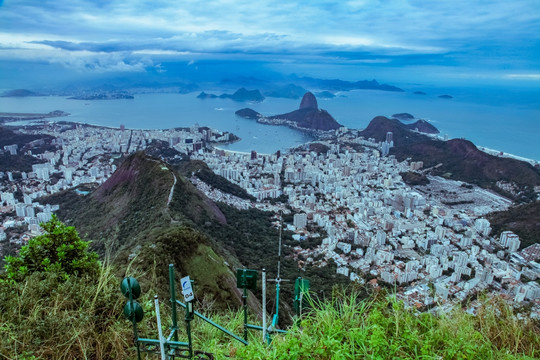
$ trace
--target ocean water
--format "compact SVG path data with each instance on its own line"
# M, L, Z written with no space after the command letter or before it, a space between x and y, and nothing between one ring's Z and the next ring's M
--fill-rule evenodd
M337 121L350 128L365 128L372 118L379 115L390 116L395 113L406 112L430 122L450 138L466 138L481 146L540 161L540 90L533 88L514 89L505 87L475 88L429 88L412 84L402 93L368 90L361 90L339 93L332 99L319 99L319 107L328 110ZM114 127L118 127L122 124L128 128L141 129L156 129L176 127L187 127L197 124L235 133L243 140L223 147L237 151L248 151L255 150L261 153L271 153L298 145L311 139L308 135L286 127L259 124L252 120L237 117L233 112L244 107L249 107L265 115L273 115L292 111L299 106L300 100L268 98L263 102L255 104L235 102L229 99L196 99L197 93L183 94L157 93L153 94L136 94L133 100L109 100L97 101L71 100L61 97L0 98L0 112L35 112L39 113L61 110L70 113L69 117L57 119ZM437 98L443 94L450 94L454 99ZM426 95L412 94L416 90L425 91Z

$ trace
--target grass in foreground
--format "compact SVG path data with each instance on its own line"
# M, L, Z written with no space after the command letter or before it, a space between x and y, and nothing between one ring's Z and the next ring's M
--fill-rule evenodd
M437 316L425 313L419 314L404 308L402 304L383 293L375 294L367 300L359 300L358 295L335 292L332 298L324 301L314 300L311 309L290 329L289 334L275 336L270 346L262 341L260 332L250 331L250 346L245 346L197 318L192 322L194 348L213 353L216 359L483 359L534 359L540 356L540 328L538 322L517 320L510 309L499 298L487 299L476 317L457 308L450 313ZM136 359L130 323L123 318L122 310L125 300L118 289L119 281L110 267L102 266L97 279L73 278L60 282L53 274L35 273L19 284L0 282L0 359ZM214 314L199 305L198 311L203 312L219 324L239 335L243 332L242 312L234 310ZM150 288L140 300L145 310L145 317L139 327L141 337L157 338L152 296L154 292ZM163 330L167 335L170 322L170 310L167 300L162 299ZM183 309L178 308L179 325L183 330ZM158 355L144 355L144 359L159 359ZM186 337L182 330L180 340L185 341Z
M240 359L436 359L531 359L540 357L540 325L532 321L525 322L515 319L511 310L501 300L496 298L487 300L477 316L473 316L457 308L450 313L436 316L427 313L419 314L404 308L402 303L381 294L375 295L370 299L359 302L354 294L350 295L336 294L331 301L314 301L313 310L291 329L288 335L275 337L270 347L262 342L255 341L247 347L239 347L236 357Z

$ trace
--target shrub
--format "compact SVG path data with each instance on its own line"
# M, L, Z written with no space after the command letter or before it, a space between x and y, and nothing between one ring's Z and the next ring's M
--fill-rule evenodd
M64 224L54 215L49 222L40 224L45 231L45 233L30 240L28 244L22 247L18 256L9 256L5 258L6 263L5 267L8 278L15 281L22 281L28 276L35 272L54 272L64 279L68 279L70 275L74 275L78 276L95 274L99 268L98 257L96 253L87 251L89 243L81 240L75 228Z

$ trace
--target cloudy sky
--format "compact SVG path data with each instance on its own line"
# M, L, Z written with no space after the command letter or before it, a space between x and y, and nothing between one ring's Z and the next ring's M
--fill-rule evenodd
M422 73L450 77L540 81L540 0L353 0L330 1L322 0L206 0L0 0L0 67L0 74L17 69L23 72L23 65L48 65L81 73L166 73L174 62L196 67L199 62L242 62L263 63L278 71L319 72L326 66L338 69L374 69L373 74L380 72L417 74Z

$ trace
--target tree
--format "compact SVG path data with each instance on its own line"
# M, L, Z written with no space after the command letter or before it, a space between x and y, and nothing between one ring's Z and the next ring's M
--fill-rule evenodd
M29 275L35 272L55 272L66 280L70 275L80 276L88 274L92 275L96 273L99 267L98 256L96 253L88 251L88 247L89 243L81 240L75 228L71 226L67 226L63 223L54 215L50 221L40 225L46 232L30 240L28 244L22 247L18 256L8 256L4 259L6 263L5 267L8 278L17 281L23 280Z

